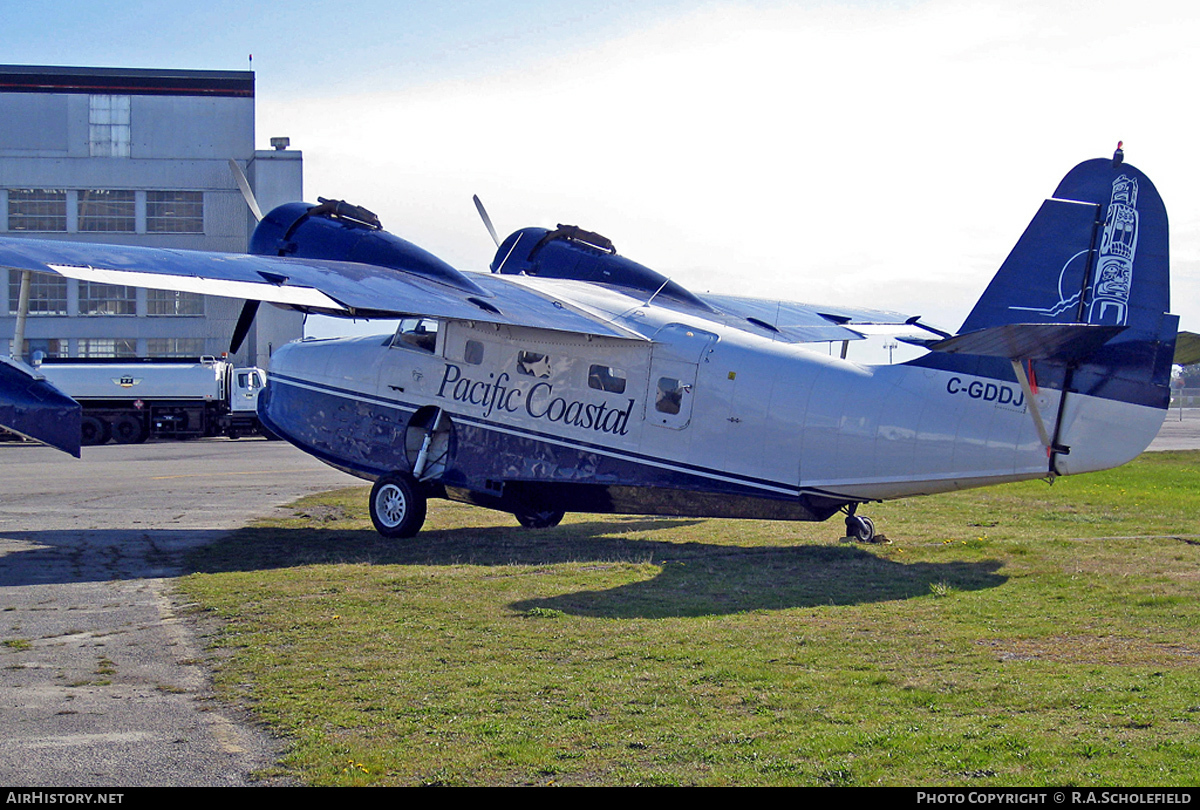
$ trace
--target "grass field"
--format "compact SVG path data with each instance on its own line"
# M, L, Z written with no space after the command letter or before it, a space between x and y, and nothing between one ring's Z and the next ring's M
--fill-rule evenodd
M571 515L556 530L524 531L510 515L433 501L425 530L413 541L384 541L369 527L363 490L349 490L300 501L293 518L257 524L197 554L179 588L208 621L219 693L251 710L291 744L280 769L309 784L900 785L1039 786L1200 785L1200 452L1151 454L1107 473L875 505L864 510L893 542L872 547L843 543L841 519L819 524Z

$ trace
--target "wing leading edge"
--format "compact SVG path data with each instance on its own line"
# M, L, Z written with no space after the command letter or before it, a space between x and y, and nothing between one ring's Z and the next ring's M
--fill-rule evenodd
M0 237L0 267L47 273L102 283L182 291L266 302L307 312L370 319L417 315L514 325L535 324L543 328L601 336L645 340L638 334L498 277L474 274L481 285L479 294L399 269L345 261L192 251Z

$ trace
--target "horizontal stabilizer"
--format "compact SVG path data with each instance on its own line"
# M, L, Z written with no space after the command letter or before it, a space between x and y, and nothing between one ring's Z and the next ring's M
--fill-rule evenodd
M48 382L29 367L0 357L0 426L27 438L44 443L80 458L82 408L79 404Z
M1179 365L1191 365L1200 362L1200 334L1184 331L1180 331L1177 337L1173 362Z
M1070 363L1086 358L1127 327L1071 323L1037 323L1033 324L1009 324L976 330L971 332L928 344L929 349L936 352L1006 358L1010 360L1044 360Z

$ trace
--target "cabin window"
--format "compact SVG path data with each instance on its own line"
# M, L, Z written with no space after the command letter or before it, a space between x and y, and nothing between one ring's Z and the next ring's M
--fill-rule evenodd
M481 342L473 340L467 340L464 351L463 358L464 362L474 365L479 365L483 362L484 356L484 347Z
M655 406L657 411L674 415L680 413L683 395L689 391L690 387L683 384L676 378L662 377L658 379Z
M593 364L589 367L588 386L593 389L620 394L626 390L626 378L625 371L606 366Z
M544 378L549 378L551 371L551 364L547 355L526 351L519 351L517 361L517 372L523 375Z
M401 320L390 346L412 349L430 354L435 353L439 325L437 320L426 318L406 318Z

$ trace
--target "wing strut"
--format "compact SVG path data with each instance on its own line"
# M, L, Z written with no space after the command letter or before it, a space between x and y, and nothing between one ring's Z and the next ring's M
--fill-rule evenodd
M18 361L23 361L25 328L29 307L31 284L31 270L23 269L20 276L19 299L14 335L11 352L11 356Z

